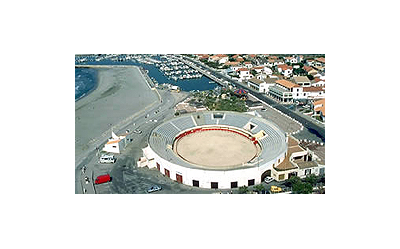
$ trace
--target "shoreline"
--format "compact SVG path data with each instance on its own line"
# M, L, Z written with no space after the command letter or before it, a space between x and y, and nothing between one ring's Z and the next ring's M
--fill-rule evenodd
M143 109L154 102L158 102L158 97L156 93L148 87L140 72L138 67L133 66L128 68L112 68L99 70L97 85L91 92L75 102L75 155L76 159L86 152L95 148L97 143L103 142L111 135L108 131L122 121Z
M99 84L99 70L98 68L94 68L96 76L95 74L95 84L92 89L91 89L87 92L83 94L78 98L75 101L75 103L80 100L87 96L89 96L92 92L96 90Z

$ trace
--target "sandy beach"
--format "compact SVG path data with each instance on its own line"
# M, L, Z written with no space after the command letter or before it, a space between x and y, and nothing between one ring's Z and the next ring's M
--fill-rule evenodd
M75 156L76 158L86 152L93 150L99 142L104 142L110 135L111 126L116 133L120 124L136 113L151 105L155 104L158 100L157 94L149 88L137 67L130 67L126 68L121 68L99 69L98 78L98 87L87 96L75 102Z

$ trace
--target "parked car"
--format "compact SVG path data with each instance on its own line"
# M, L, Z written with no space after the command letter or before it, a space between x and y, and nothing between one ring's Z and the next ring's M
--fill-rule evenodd
M116 159L113 155L102 155L99 159L99 163L115 163Z
M271 186L270 191L273 193L278 193L282 191L282 188L275 186Z
M274 178L270 177L266 177L264 180L265 184L266 182L267 184L272 182L273 180L274 182Z
M141 130L137 129L136 128L133 132L137 134L141 134L143 132Z
M154 185L150 187L147 191L148 193L157 192L155 191L160 191L162 188L161 187L157 185Z
M95 184L99 184L109 182L111 181L111 178L109 174L105 174L107 175L102 175L98 176L95 180Z

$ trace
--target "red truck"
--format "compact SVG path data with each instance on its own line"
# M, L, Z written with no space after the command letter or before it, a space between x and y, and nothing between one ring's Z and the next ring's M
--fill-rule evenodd
M109 174L105 174L107 175L102 175L98 176L95 180L95 184L99 184L104 183L111 181L111 178Z

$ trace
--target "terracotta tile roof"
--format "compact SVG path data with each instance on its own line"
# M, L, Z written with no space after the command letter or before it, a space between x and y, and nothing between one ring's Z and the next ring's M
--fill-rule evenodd
M276 83L290 89L291 88L296 87L300 87L300 86L292 82L282 79L283 80L277 80Z
M109 141L105 144L112 144L117 143L122 140L120 139L117 140Z
M321 57L319 58L314 59L319 62L325 63L325 58Z
M247 61L245 61L244 64L251 64L251 62Z
M240 57L239 57L235 60L239 62L245 61L244 60L244 59Z
M289 66L285 64L281 64L283 65L278 65L278 68L280 68L285 71L285 70L290 69L292 69L292 66Z
M314 106L317 105L318 105L322 104L324 107L325 103L325 99L321 99L319 100L315 100L314 102Z
M321 87L315 87L312 86L308 87L303 87L303 92L318 92L323 91L323 88Z
M228 65L233 66L237 65L241 62L233 62L229 61L224 64L224 65Z
M262 66L255 66L257 67L253 67L253 69L264 69L264 67Z
M313 81L315 82L313 83L317 83L317 82L321 81L325 82L325 80L323 80L317 77L315 77Z
M313 69L312 67L308 66L304 66L303 69L308 72L309 71Z
M245 68L239 68L238 71L249 71L249 69Z

